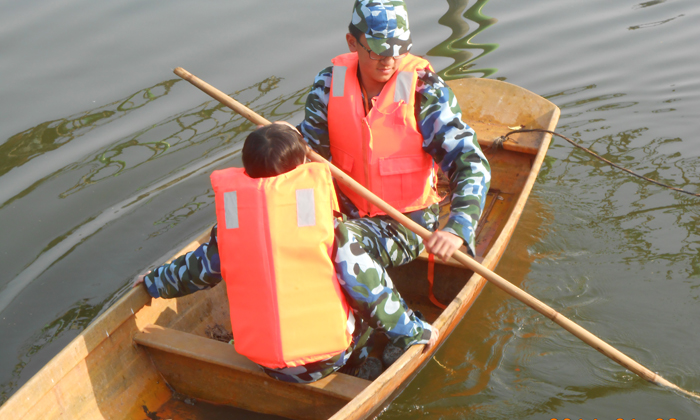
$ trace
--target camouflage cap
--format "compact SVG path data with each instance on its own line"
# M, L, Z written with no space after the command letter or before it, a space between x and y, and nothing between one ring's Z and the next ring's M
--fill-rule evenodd
M397 56L408 52L412 46L412 40L410 35L408 17L404 1L398 0L355 0L351 24L366 35L366 39L369 47L374 52L383 56Z

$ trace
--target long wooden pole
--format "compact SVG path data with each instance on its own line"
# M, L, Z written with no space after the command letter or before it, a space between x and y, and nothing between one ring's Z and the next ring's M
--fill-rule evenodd
M477 273L507 293L544 315L601 353L648 381L661 386L665 386L689 396L700 399L700 395L681 388L648 369L587 330L567 318L555 310L487 268L460 251L456 251L453 258L468 268ZM426 240L432 233L398 211L322 157L311 150L308 156L310 160L328 165L334 178L350 187L357 193L374 205L421 237ZM217 89L181 68L176 68L173 72L257 125L267 125L271 123L264 118Z

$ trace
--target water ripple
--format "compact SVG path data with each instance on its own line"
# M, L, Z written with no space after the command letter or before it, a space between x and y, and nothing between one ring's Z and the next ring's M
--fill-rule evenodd
M659 26L672 21L678 18L685 16L686 15L682 14L675 17L667 19L660 21L631 26L627 29L632 30L642 29Z

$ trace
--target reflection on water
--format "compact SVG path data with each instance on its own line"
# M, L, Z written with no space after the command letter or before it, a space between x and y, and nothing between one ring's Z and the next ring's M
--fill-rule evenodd
M197 107L181 113L135 134L131 137L98 152L91 160L70 165L69 170L83 172L76 185L61 193L59 197L64 198L109 177L114 177L167 154L177 153L182 154L189 148L214 142L215 146L204 151L204 156L192 156L197 159L229 146L233 139L240 141L239 135L249 132L253 127L252 123L216 101L209 101ZM248 103L254 103L277 87L280 78L272 77L233 94L237 97L248 98ZM272 109L267 113L283 118L299 109L288 110L284 113L277 113L277 109L287 102L287 98L278 98L271 104L262 104L262 109ZM120 105L132 104L129 100ZM128 109L134 109L139 106L132 106Z
M37 157L54 150L91 131L114 121L124 116L130 112L168 94L172 87L180 79L175 79L159 83L152 87L141 90L126 98L91 110L57 120L45 122L23 132L13 135L4 144L0 145L0 177L12 169L20 166Z
M445 41L428 51L427 56L437 56L453 58L455 62L438 73L444 80L450 80L471 75L477 75L481 77L487 77L496 73L497 69L473 69L474 61L496 49L498 45L493 43L477 44L471 42L475 36L496 23L498 19L486 17L482 13L482 9L490 0L479 0L462 14L461 12L466 8L469 2L468 0L448 0L449 9L438 22L452 29L452 35ZM477 24L478 28L471 32L468 20ZM474 56L471 50L481 50L480 54Z
M675 20L676 19L684 16L686 15L682 14L681 15L671 18L660 21L631 26L627 29L632 30L647 28L658 26Z
M597 96L559 104L560 109L563 111L567 110L571 108L576 108L589 103L606 101L617 98L626 96L624 93L616 93L612 94L609 94ZM574 89L566 92L563 92L548 96L548 99L553 98L559 96L568 95L581 92L586 89L594 89L596 88L595 84L587 87ZM595 110L594 108L589 110ZM575 114L570 116L576 116Z
M581 198L586 200L588 195L596 197L591 210L597 220L605 220L607 228L621 233L625 239L625 249L609 250L621 263L638 264L653 260L658 263L666 261L669 266L684 267L689 277L698 275L700 263L698 238L700 231L696 223L700 214L697 205L699 199L682 194L672 193L662 188L613 169L606 164L577 149L573 149L561 159L559 172L556 176L548 170L542 172L543 181L574 188L575 184L583 182L606 187L590 188ZM679 152L668 154L664 151L670 147L684 141L680 138L661 137L646 139L650 129L644 126L594 137L596 131L610 131L605 118L581 119L588 112L607 113L636 106L638 102L616 102L626 94L616 93L560 103L560 109L569 111L563 114L558 128L560 132L570 132L570 136L607 159L652 179L693 192L697 191L697 181L700 177L700 163L695 157L685 157ZM649 200L652 196L674 194L672 205L650 205ZM674 240L665 244L666 251L654 245L660 237L671 231L675 231ZM558 97L581 93L594 85L554 94L549 97ZM634 197L628 204L620 197L621 192L630 193Z
M38 156L56 149L92 128L98 127L100 122L106 122L117 113L111 110L103 110L76 117L70 117L66 119L46 122L26 131L10 137L0 148L0 155L5 156L0 162L0 176Z
M651 1L650 1L642 3L639 4L634 7L636 9L644 8L652 6L663 3L664 3L668 0L653 0Z
M150 160L168 150L169 144L165 141L160 141L140 143L137 140L133 139L114 146L96 157L93 166L87 175L83 175L76 185L59 194L59 198L65 198L72 194L109 176L117 176L128 167L125 160L116 159L128 149L128 151L133 151L132 147L144 147L153 153L144 161Z
M92 131L112 123L147 104L167 95L178 80L173 79L139 91L125 98L94 109L58 120L46 122L9 138L4 144L0 145L0 177L15 168L19 168L33 159L44 156L51 152ZM0 200L1 204L0 210L17 200L26 196L50 179L64 172L73 169L69 162L63 162L59 160L42 166L39 170L31 170L30 174L23 176L15 176L13 183L6 183L1 189ZM41 172L50 169L57 165L59 169L52 173ZM69 165L60 168L64 163Z
M148 236L148 240L166 232L188 218L196 212L208 207L214 203L214 193L212 189L208 189L201 194L195 197L180 207L169 212L153 224L157 226L162 224L162 227L156 231L151 232Z

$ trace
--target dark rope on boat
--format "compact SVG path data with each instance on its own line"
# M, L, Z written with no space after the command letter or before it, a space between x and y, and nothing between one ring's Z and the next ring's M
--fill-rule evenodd
M700 194L695 193L671 186L649 178L638 174L630 170L612 162L606 159L592 151L582 146L570 139L558 133L543 129L517 129L519 130L514 130L494 140L494 144L490 147L496 149L503 147L503 143L510 135L514 134L532 132L542 132L557 136L562 138L574 146L590 154L600 160L616 168L626 172L634 176L644 180L669 189L697 197L700 197Z
M499 150L499 149L503 148L503 144L505 141L508 134L511 134L515 132L510 132L512 133L509 133L505 136L503 136L496 138L490 146L489 149Z

